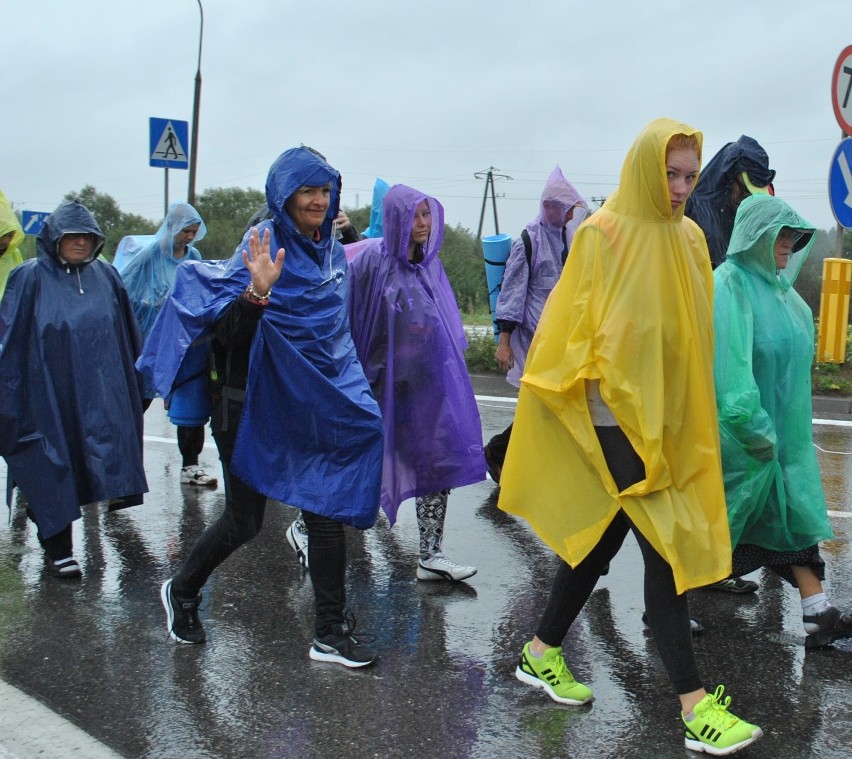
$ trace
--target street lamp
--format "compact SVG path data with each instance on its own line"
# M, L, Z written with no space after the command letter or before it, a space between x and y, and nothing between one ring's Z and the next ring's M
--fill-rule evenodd
M203 31L203 9L201 0L197 0L200 13L200 25L198 55L198 64L195 82L193 112L193 117L190 152L189 173L188 204L195 205L195 191L199 118L201 85L201 62Z

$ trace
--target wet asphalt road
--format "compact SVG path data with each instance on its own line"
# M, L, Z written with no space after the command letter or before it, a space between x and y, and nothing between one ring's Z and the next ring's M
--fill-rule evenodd
M0 531L0 679L40 701L124 757L319 757L572 758L696 756L683 748L676 701L642 621L642 564L635 541L630 536L564 643L568 661L576 676L592 687L598 699L588 708L563 707L513 678L518 653L538 622L557 562L522 522L497 510L495 486L486 482L455 491L450 498L445 547L451 558L480 568L470 582L451 585L416 582L417 533L412 504L402 507L398 526L348 534L350 607L381 657L376 667L358 671L308 660L312 629L311 585L283 536L296 511L280 504L270 507L263 533L219 568L206 587L202 615L209 638L205 646L180 646L168 641L158 588L223 505L223 489L200 492L179 484L180 463L172 428L157 402L146 414L146 464L151 490L143 506L111 514L93 505L75 525L75 551L85 573L81 582L46 577L34 532L18 500ZM748 598L704 591L690 593L692 613L706 628L694 645L708 687L723 681L733 698L732 710L761 725L767 736L737 756L782 759L852 756L852 642L805 654L798 597L772 575L755 573L762 590ZM852 426L815 426L819 454L836 538L824 544L830 598L847 610L852 609L852 455ZM504 386L477 383L485 438L509 424L514 405L489 396ZM215 448L203 453L202 462L218 472Z

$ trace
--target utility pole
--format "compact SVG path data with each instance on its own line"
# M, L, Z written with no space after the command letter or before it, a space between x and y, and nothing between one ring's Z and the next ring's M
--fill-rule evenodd
M189 205L194 205L196 201L196 177L197 157L198 135L202 78L201 73L201 62L204 18L201 0L197 0L200 14L200 22L198 52L198 63L194 89L193 116L190 155L188 199Z
M474 173L477 180L485 177L486 181L482 207L477 235L477 239L480 239L482 235L483 224L489 189L491 191L493 211L495 227L495 234L499 234L499 227L497 215L496 198L496 194L494 186L494 177L510 180L513 178L504 174L496 174L499 170L491 166L488 170Z

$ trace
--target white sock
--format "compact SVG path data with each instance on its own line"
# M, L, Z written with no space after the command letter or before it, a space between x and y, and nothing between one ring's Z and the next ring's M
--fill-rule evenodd
M815 616L823 613L829 609L830 605L824 592L807 597L801 600L803 616ZM806 634L811 634L819 631L819 625L811 622L805 622L804 627Z

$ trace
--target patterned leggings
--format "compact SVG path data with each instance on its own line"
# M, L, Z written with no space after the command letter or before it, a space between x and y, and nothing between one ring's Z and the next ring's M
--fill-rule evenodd
M426 560L435 555L441 553L444 525L446 515L449 489L423 496L415 498L416 512L418 525L420 558Z

